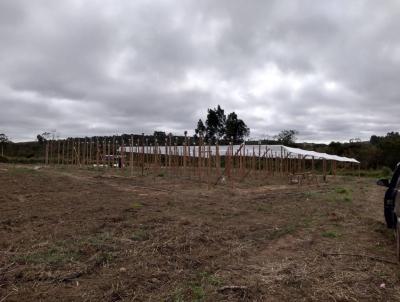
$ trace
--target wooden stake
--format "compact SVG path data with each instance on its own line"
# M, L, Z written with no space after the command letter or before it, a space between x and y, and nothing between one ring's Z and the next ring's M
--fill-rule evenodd
M144 176L144 133L142 133L142 149L141 164L141 175Z
M133 175L133 135L131 135L130 144L130 174L132 178Z
M65 140L63 140L62 143L62 165L66 164L64 162L65 148Z

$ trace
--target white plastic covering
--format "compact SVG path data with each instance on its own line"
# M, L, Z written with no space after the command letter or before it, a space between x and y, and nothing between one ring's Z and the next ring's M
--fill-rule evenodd
M241 149L241 145L232 145L233 152L231 151L234 155L241 154L244 152L245 156L253 156L253 152L256 157L281 158L289 158L320 159L332 160L340 162L360 163L356 159L312 151L289 147L282 145L244 145ZM183 155L184 146L159 146L157 152L159 154L176 154ZM125 152L141 153L143 149L145 154L154 154L156 150L154 146L134 146L131 151L131 147L124 147ZM210 148L211 154L215 155L216 150L216 146L206 146L206 145L202 147L201 153L203 157L208 157L208 148ZM199 153L199 146L192 146L190 148L190 154L186 154L196 158ZM219 145L219 153L222 157L226 154L229 149L230 145ZM117 149L120 153L121 148Z

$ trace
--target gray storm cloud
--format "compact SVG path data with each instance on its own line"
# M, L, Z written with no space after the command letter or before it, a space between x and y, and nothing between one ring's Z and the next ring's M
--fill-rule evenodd
M99 135L165 130L180 134L195 127L198 119L204 117L207 108L220 104L228 111L235 111L247 122L254 138L272 135L285 128L299 129L301 140L314 141L346 140L356 137L368 139L370 135L399 130L400 122L396 113L400 110L398 77L400 69L400 4L396 1L258 1L101 1L1 0L0 5L0 131L8 134L12 140L32 140L39 133L55 128L62 136Z

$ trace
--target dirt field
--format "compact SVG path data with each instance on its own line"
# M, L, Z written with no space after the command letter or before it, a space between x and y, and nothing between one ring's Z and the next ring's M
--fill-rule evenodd
M400 301L400 267L396 264L394 236L384 225L382 210L383 189L376 186L373 179L338 179L320 187L276 186L253 187L243 184L233 189L228 185L220 185L210 190L196 181L146 177L123 177L97 171L64 169L21 167L2 165L0 169L0 301L262 301Z

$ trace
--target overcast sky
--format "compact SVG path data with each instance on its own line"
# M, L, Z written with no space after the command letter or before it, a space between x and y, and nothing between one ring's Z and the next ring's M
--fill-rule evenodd
M251 137L259 138L275 134L283 129L298 129L301 141L318 141L347 140L354 138L369 139L370 135L400 130L400 1L300 1L198 0L166 1L112 0L108 1L0 0L0 133L4 132L14 141L31 140L44 131L56 130L61 137L129 133L151 133L155 130L171 131L176 134L182 134L184 130L193 131L199 118L204 118L207 108L215 107L219 104L228 112L235 111L251 128Z

